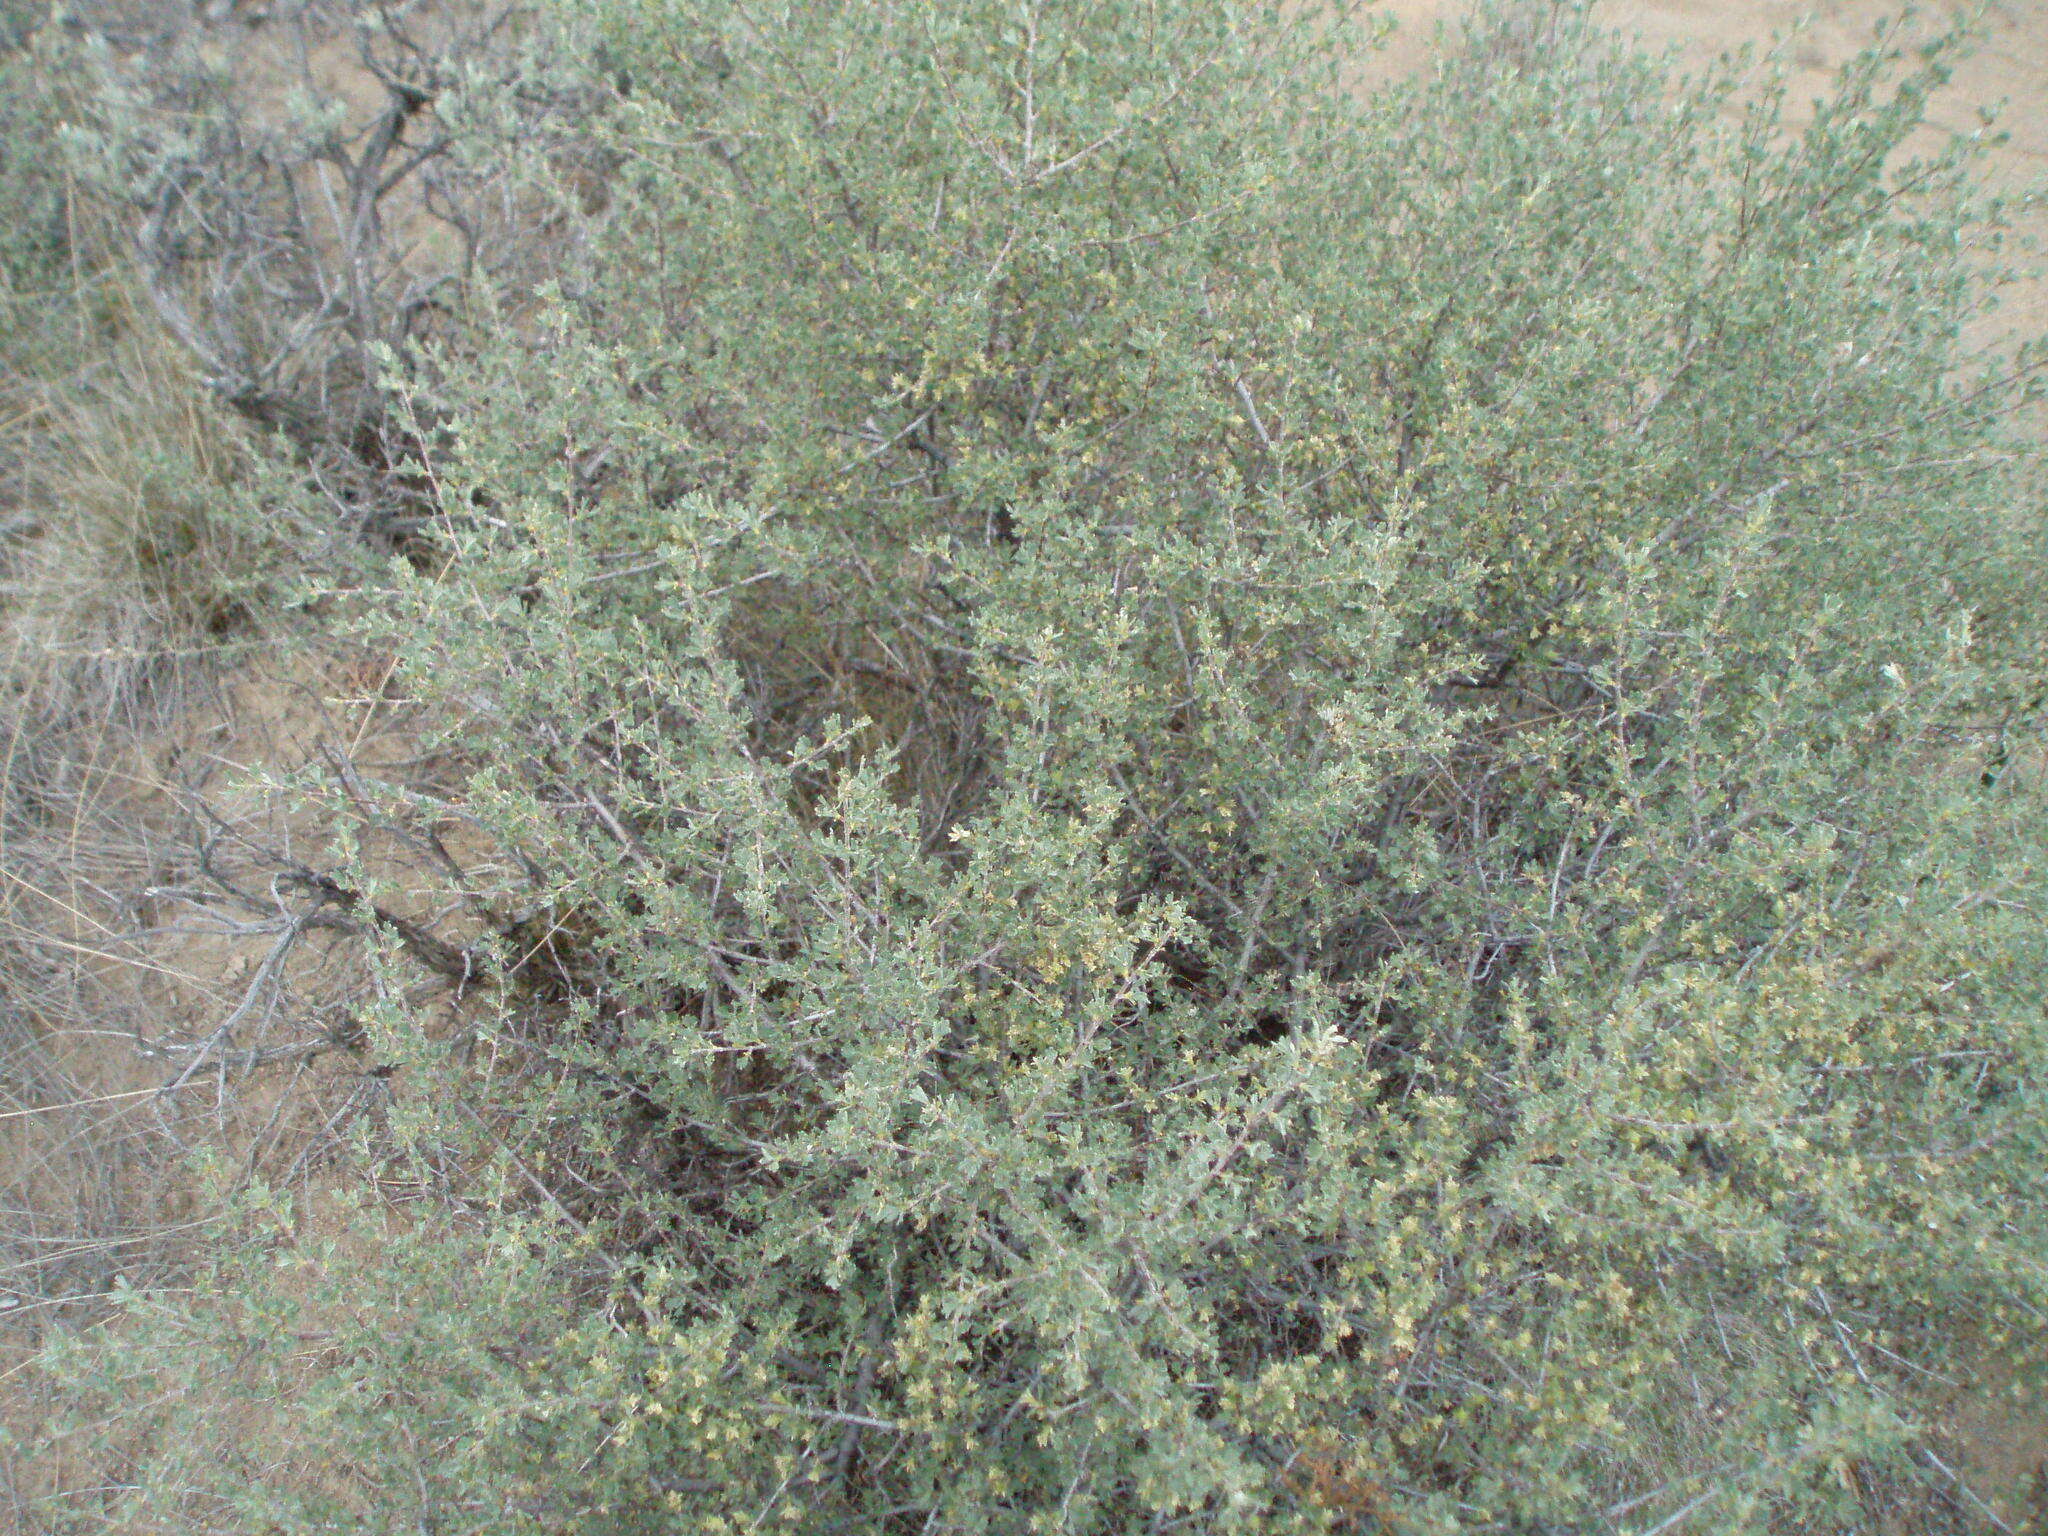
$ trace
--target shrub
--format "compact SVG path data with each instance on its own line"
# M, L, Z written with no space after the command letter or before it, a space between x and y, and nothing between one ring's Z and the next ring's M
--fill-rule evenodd
M129 1517L281 1529L910 1532L1862 1530L1892 1501L1936 1529L1974 1521L1931 1452L1913 1380L1965 1328L1996 1350L2039 1328L2044 1296L2039 776L1981 773L1990 729L2038 680L2037 515L2009 498L2002 419L2032 392L2036 354L1969 367L1955 341L1985 286L1970 243L1999 217L1970 190L1973 142L1915 161L1900 152L1952 50L1882 36L1799 133L1766 95L1726 128L1733 77L1680 84L1562 9L1489 11L1432 79L1353 100L1339 84L1358 37L1344 17L1193 0L662 6L591 0L570 20L615 97L591 132L614 173L574 260L529 304L481 313L464 364L414 376L441 558L394 572L384 625L470 768L463 803L516 859L471 883L491 936L466 951L460 1031L404 1001L401 933L371 1044L395 1092L372 1164L431 1211L367 1257L313 1256L323 1303L279 1278L310 1257L257 1227L160 1336L170 1362L239 1362L183 1401L290 1403L291 1438L352 1468L353 1504L260 1437L199 1459L175 1416Z
M61 271L65 248L63 186L47 156L36 153L55 126L47 89L37 79L33 59L14 36L18 20L11 9L0 14L0 184L8 188L7 226L0 238L0 282L4 282L11 322L18 294L52 286Z
M242 442L214 413L123 258L126 239L112 211L76 179L61 146L65 122L92 94L73 47L47 29L0 56L0 437L0 642L7 652L0 690L8 762L37 737L134 713L150 689L237 625L255 592L282 575L279 547L256 557L262 520L237 516L255 467ZM9 771L7 792L21 791L26 779Z
M528 156L562 155L562 125L575 119L580 97L554 77L543 53L521 46L514 12L504 5L324 2L276 9L148 7L155 35L121 49L95 31L75 50L96 86L66 137L74 161L94 193L122 213L139 280L163 323L217 400L279 441L310 473L329 526L389 548L409 541L419 508L412 486L419 446L389 428L374 353L444 333L471 286L522 286L551 253L550 231L507 183Z

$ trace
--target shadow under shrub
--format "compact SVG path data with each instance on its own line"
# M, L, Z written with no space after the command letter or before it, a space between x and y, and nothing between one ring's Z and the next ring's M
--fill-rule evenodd
M458 1048L394 987L371 1036L393 1092L372 1151L381 1179L452 1219L441 1253L395 1289L378 1248L325 1274L353 1322L294 1403L290 1435L353 1469L353 1504L258 1447L135 1477L158 1526L621 1531L1844 1531L1904 1509L1926 1530L1978 1528L1915 1395L1959 1319L2013 1349L2043 1321L2041 783L2022 771L1982 780L1988 726L2036 685L2038 514L2011 498L2001 420L2031 392L2035 355L1967 365L1954 338L1983 293L1959 235L1996 224L1969 186L1973 146L1914 163L1899 151L1954 42L1914 55L1886 34L1799 134L1764 103L1727 129L1725 78L1683 87L1558 11L1484 17L1435 78L1354 102L1337 88L1349 31L1226 4L657 6L586 6L616 98L594 132L618 169L573 267L426 390L445 567L394 573L390 630L474 770L464 800L526 872L473 895L495 915ZM179 1323L239 1363L179 1412L275 1395L306 1337L279 1300L294 1250L251 1239Z

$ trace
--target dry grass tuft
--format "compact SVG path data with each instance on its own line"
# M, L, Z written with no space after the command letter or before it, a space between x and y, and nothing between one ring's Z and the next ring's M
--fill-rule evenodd
M144 894L188 859L190 754L177 740L202 705L219 705L223 665L262 640L259 592L282 566L240 511L249 460L241 434L211 405L123 267L120 231L62 184L33 186L10 176L7 198L58 198L70 250L61 266L11 249L0 269L0 1343L28 1344L61 1317L91 1310L121 1284L148 1288L172 1275L193 1234L183 1156L154 1091L164 1073L133 1046L162 1031L180 979ZM0 83L10 118L53 114L59 89L16 55Z

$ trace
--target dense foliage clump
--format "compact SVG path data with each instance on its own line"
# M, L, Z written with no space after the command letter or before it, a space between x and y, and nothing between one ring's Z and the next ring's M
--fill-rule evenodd
M1878 43L1803 129L1729 77L1684 83L1555 9L1484 15L1430 79L1360 95L1345 83L1360 44L1344 17L1200 0L583 3L556 40L609 93L574 164L535 168L523 194L575 229L548 284L476 295L437 351L384 354L433 515L370 608L459 771L462 827L503 855L468 866L469 936L435 940L366 906L392 981L367 1037L391 1088L365 1151L419 1201L358 1219L368 1245L276 1250L263 1221L201 1289L95 1390L189 1400L130 1495L162 1528L519 1530L881 1532L1860 1530L1900 1490L1942 1487L1912 1394L1949 1349L2008 1350L2048 1305L2040 787L2027 710L2041 679L2040 526L2002 444L2036 359L1965 360L1956 339L1987 285L1970 142L1919 160L1902 148L1949 56ZM420 961L461 980L455 1013L406 1001ZM397 793L375 814L426 827L447 810ZM271 1428L236 1438L218 1416L241 1393ZM333 793L356 816L381 792L352 779Z

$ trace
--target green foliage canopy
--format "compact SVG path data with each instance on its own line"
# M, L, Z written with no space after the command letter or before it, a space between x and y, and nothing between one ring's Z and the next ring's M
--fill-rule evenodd
M435 556L397 568L390 600L409 666L473 767L465 802L526 871L479 898L523 922L469 1051L453 1056L395 1003L378 1046L401 1063L386 1154L430 1187L464 1167L463 1219L380 1254L356 1362L295 1411L388 1476L381 1507L447 1530L1014 1532L1644 1530L1690 1509L1718 1530L1850 1531L1878 1481L1926 1479L1902 1361L1967 1320L1989 1347L2040 1320L2044 1291L2039 787L1983 771L1982 740L2039 679L2038 514L2020 507L1999 437L2033 357L1965 369L1956 338L1983 293L1970 143L1919 161L1901 151L1950 55L1878 44L1797 132L1771 92L1738 111L1733 74L1682 84L1559 9L1489 14L1429 79L1356 95L1352 21L1204 0L584 3L560 25L615 94L562 213L577 229L556 283L482 307L461 352L407 374L440 518ZM310 1530L334 1510L228 1456L237 1507ZM290 1310L256 1264L236 1337L286 1349ZM472 1300L411 1304L459 1262ZM547 1069L481 1072L478 1038ZM544 1179L502 1149L547 1147Z

